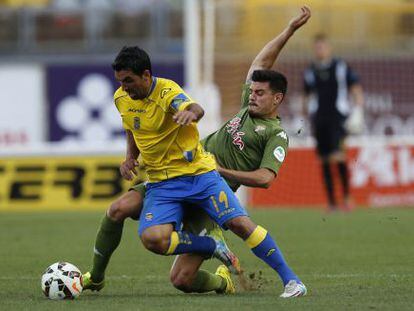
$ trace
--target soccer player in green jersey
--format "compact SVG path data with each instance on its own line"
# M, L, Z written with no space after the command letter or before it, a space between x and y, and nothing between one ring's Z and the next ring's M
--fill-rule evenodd
M310 16L310 10L304 6L300 15L290 21L285 30L265 46L256 57L249 70L243 91L242 100L242 108L238 114L220 129L203 140L203 144L206 150L214 154L219 165L218 170L234 191L240 185L267 188L275 178L287 152L288 138L280 124L280 120L277 116L277 109L283 100L287 85L285 77L280 73L270 70L282 48L295 31L305 24ZM127 217L137 218L141 212L143 199L145 192L143 185L138 185L135 190L129 192L116 201L108 210L101 224L96 240L95 247L94 264L91 272L84 275L85 289L100 290L104 284L104 273L110 257L118 245L121 238L123 222ZM198 269L205 258L195 254L183 254L178 256L171 271L171 280L175 287L186 292L207 292L212 290L229 293L234 292L234 287L227 271L220 266L215 275ZM279 273L285 286L285 290L281 297L294 297L306 295L306 288L302 283L295 280L283 279L280 269L290 269L285 262L279 250L276 246L274 250L275 256L280 256L280 267L272 267ZM193 233L199 233L201 228L205 228L213 234L220 235L221 231L210 219L200 216L195 224L191 221L184 221L184 226L193 227ZM266 230L258 225L256 236L260 237L258 241L247 239L246 243L252 248L253 252L268 235ZM135 165L128 164L120 168L124 177L131 178L131 172L135 172Z

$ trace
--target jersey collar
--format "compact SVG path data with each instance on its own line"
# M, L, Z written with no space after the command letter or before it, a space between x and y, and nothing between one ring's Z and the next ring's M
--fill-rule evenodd
M149 91L146 97L147 98L149 98L151 95L156 86L157 82L157 78L154 76L152 76L152 83Z

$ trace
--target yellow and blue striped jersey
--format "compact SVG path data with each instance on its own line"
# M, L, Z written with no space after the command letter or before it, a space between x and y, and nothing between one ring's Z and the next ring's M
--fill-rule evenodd
M140 152L150 182L157 182L179 176L203 174L216 168L216 164L212 155L204 151L199 141L199 133L195 122L187 126L182 126L173 121L172 117L178 111L183 111L194 102L174 81L153 76L153 82L150 93L144 100L133 100L121 87L114 93L114 102L121 116L124 129L132 132L137 146Z

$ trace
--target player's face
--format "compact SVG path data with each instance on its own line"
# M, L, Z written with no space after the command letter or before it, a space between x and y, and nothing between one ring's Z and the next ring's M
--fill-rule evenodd
M328 42L324 40L319 40L314 43L314 53L316 58L321 61L328 59L331 57L331 50L330 46Z
M277 109L283 98L283 94L278 92L274 92L269 86L269 82L252 82L250 86L250 91L248 111L250 116L254 117L258 117L265 118L275 117Z
M134 73L130 70L122 70L118 71L115 71L115 76L116 80L120 82L122 88L133 100L144 99L148 95L151 85L152 80L151 79L151 75L149 71L145 70L141 76Z

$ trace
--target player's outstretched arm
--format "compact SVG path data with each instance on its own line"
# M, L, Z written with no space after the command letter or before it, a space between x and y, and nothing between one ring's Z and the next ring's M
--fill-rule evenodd
M217 170L221 176L228 180L231 180L245 186L251 187L264 188L269 188L276 176L274 172L266 168L260 168L254 171L239 171L235 170L227 169L218 165Z
M133 174L137 175L136 169L135 169L139 164L137 160L137 159L139 155L139 150L137 146L136 145L133 135L131 131L127 130L126 132L127 140L126 138L127 144L126 158L125 161L121 164L120 168L120 172L123 178L127 180L132 180L134 176Z
M190 104L185 110L179 111L173 116L173 120L177 123L181 125L188 125L192 123L193 122L197 122L204 116L204 112L203 108L199 105L195 103Z
M257 55L251 65L246 78L246 82L250 81L253 73L255 70L266 69L271 69L275 62L280 52L290 37L294 34L296 30L303 26L308 20L311 16L311 12L309 6L303 6L299 15L289 21L288 26L276 37L267 43L263 48Z

